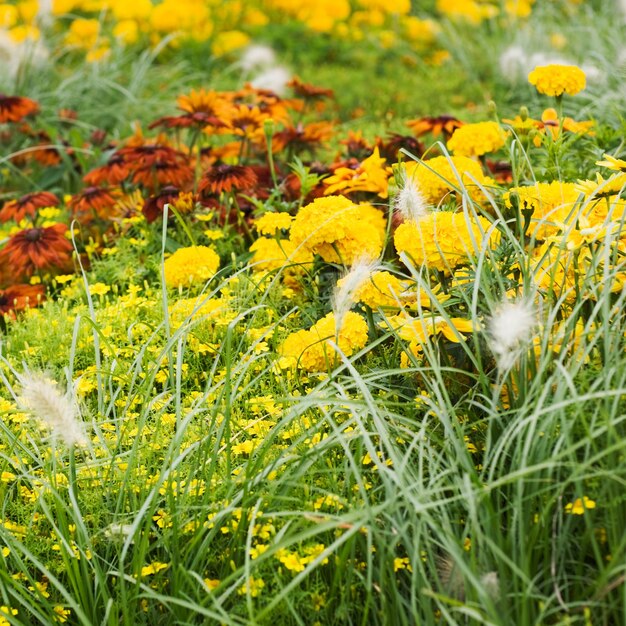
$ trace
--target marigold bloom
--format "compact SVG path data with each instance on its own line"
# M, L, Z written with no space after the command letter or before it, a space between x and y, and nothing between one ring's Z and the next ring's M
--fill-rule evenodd
M10 286L5 289L0 289L0 316L5 315L14 319L15 317L15 312L32 307L37 306L45 300L45 289L43 285L35 285L22 284Z
M17 199L6 201L0 210L0 222L6 222L12 220L18 223L27 216L34 220L38 208L57 206L59 202L57 196L49 192L35 192L26 194Z
M550 96L561 96L565 93L571 95L575 95L586 88L586 77L584 72L578 66L562 65L553 64L551 65L537 67L529 73L528 78L529 83L535 86L539 93Z
M220 261L219 257L213 249L205 246L193 246L179 249L164 262L165 283L169 287L178 288L206 282L215 275L219 267Z
M20 122L29 115L35 114L39 109L39 105L34 101L28 98L17 96L10 96L0 93L0 123L14 122L12 123Z
M563 183L559 181L554 181L550 183L537 183L536 185L511 188L503 197L506 206L512 209L514 200L518 203L521 210L532 210L531 218L533 225L529 232L537 238L542 239L554 234L567 222L579 197L580 192L574 183Z
M282 368L298 367L307 371L325 371L329 366L333 366L337 358L335 351L330 345L330 341L334 342L345 356L350 356L366 345L368 336L367 324L361 316L353 312L347 312L343 318L341 327L337 333L335 315L330 313L320 320L309 330L300 330L288 336L279 348L280 359L279 364Z
M290 229L293 218L287 213L267 212L259 218L255 220L255 227L260 234L273 236L277 231L282 229L286 230Z
M394 236L394 243L398 253L405 253L419 266L424 265L430 269L436 269L449 274L456 266L468 263L470 259L477 256L483 248L494 247L498 241L497 231L491 230L491 225L485 218L469 216L464 213L456 213L440 211L427 215L417 223L403 223L397 229Z
M448 149L457 155L470 157L473 156L481 156L487 153L494 152L504 146L506 135L498 123L489 121L472 124L466 124L456 130L447 143Z
M4 263L11 267L17 277L29 277L39 271L64 270L71 268L71 255L73 248L71 243L65 236L68 227L63 224L57 224L44 228L31 228L20 231L10 237L8 242L0 252L0 265Z
M267 272L281 269L287 266L308 264L312 262L313 256L309 250L301 247L297 247L292 241L271 239L266 237L260 237L248 249L254 254L249 263L252 270L258 272Z
M353 301L365 304L371 308L376 309L382 307L389 307L396 308L400 307L407 298L406 292L409 285L408 281L404 281L387 271L378 271L371 274L371 276L357 287L353 294ZM341 287L345 279L338 280L338 286Z
M412 177L420 191L429 204L436 205L452 193L456 193L456 189L465 187L473 199L479 201L484 201L483 193L477 184L488 187L494 182L484 175L479 163L469 157L459 156L448 157L440 156L421 162L409 162L404 164L406 171L407 178Z
M351 266L356 259L361 257L376 258L380 255L385 234L386 222L382 212L367 204L357 205L344 196L328 196L316 200L300 209L292 224L291 233L291 241L297 246L302 246L315 254L319 254L326 262L341 262Z

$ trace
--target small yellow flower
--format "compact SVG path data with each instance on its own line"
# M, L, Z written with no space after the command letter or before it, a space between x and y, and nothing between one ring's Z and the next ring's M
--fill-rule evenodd
M169 564L158 562L154 562L146 566L142 567L141 572L141 576L149 576L157 573L168 568Z
M578 515L583 515L587 509L592 509L596 508L596 502L590 499L586 496L583 496L583 498L577 498L572 502L565 505L565 512L569 514Z

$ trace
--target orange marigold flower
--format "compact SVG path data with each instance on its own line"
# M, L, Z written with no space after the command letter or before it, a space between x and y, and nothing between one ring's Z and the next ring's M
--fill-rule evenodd
M17 96L10 96L0 93L0 123L14 122L12 123L20 122L29 115L35 114L39 109L39 105L34 101L28 98Z
M34 220L38 208L54 206L58 205L59 199L53 193L47 192L34 192L22 196L19 198L5 202L0 211L0 222L5 222L12 220L19 222L27 216Z
M30 277L37 271L66 270L71 269L71 256L73 248L71 242L66 238L67 226L63 224L57 224L44 228L32 228L23 230L11 236L4 248L0 252L0 265L5 264L13 269L15 277Z

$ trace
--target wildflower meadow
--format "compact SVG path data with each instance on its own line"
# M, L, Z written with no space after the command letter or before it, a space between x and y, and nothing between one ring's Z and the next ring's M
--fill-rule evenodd
M451 626L618 626L626 623L626 34L626 1L606 0L0 0L0 625Z

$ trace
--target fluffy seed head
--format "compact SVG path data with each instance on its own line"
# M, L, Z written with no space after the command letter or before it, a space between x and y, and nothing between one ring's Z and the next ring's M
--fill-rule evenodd
M412 222L417 223L429 213L429 208L427 200L420 190L415 180L408 176L395 199L395 209L401 216L405 222Z
M260 68L271 66L275 63L275 54L273 49L268 46L260 44L254 44L247 47L244 51L240 60L240 65L245 71L249 71Z
M519 350L531 337L532 331L536 324L536 317L534 309L531 303L527 301L512 302L506 301L490 319L488 328L490 348L496 357L499 369L506 369L512 366L518 356Z
M259 74L251 81L251 85L257 89L262 89L271 91L276 95L281 96L285 94L287 88L287 84L291 78L291 73L285 68L281 66L278 66L267 69Z
M341 328L343 318L353 305L355 301L354 297L355 293L370 277L372 273L380 269L380 263L365 257L356 261L352 266L350 270L338 283L334 292L332 301L337 329Z
M55 382L42 373L26 372L19 376L21 387L21 394L20 403L22 408L48 425L52 430L54 435L60 438L69 446L76 444L83 444L87 442L82 422L79 419L78 405L73 387L69 387L65 393L61 393Z

